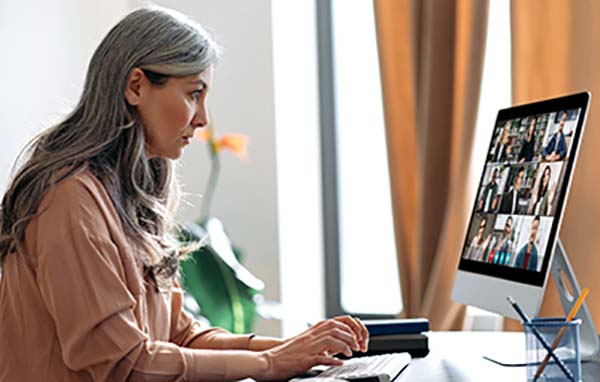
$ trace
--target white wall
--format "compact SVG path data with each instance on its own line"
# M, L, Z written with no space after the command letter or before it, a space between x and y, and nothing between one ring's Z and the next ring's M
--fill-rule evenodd
M126 8L126 0L113 0L101 2L83 2L75 0L66 0L47 2L30 0L18 1L1 0L0 5L0 71L2 78L0 89L0 189L4 190L10 169L16 154L30 136L69 111L78 98L81 90L88 61L94 49L111 26L121 18Z
M225 54L215 73L214 89L208 100L216 126L220 131L241 133L250 135L249 160L243 163L228 153L223 154L221 177L212 208L212 213L223 221L231 237L247 254L246 265L267 284L265 295L268 299L280 300L277 228L277 201L275 177L275 150L271 18L270 0L241 1L229 0L209 1L167 0L155 2L188 14L216 33L218 39L225 49ZM0 6L0 71L3 77L0 89L0 185L3 191L15 154L29 136L70 110L80 94L88 61L101 39L115 23L129 11L144 3L133 0L114 0L99 2L68 0L58 0L50 2L1 0ZM191 205L182 204L181 217L186 219L198 218L200 196L209 171L206 147L200 144L189 147L182 160L180 174ZM260 320L255 331L268 335L280 335L280 322Z

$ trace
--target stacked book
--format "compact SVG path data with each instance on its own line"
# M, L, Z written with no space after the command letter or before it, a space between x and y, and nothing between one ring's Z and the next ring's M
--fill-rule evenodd
M413 358L424 357L429 353L428 338L425 332L429 332L429 321L425 318L417 318L413 319L370 320L362 320L368 330L370 335L369 348L367 353L358 353L354 356L365 356L399 352L408 352Z

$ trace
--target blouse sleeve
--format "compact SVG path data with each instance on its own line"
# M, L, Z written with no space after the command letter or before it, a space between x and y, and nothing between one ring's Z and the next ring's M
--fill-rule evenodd
M88 186L76 180L67 179L42 201L39 213L35 220L33 232L33 248L27 248L32 253L36 266L36 275L42 298L55 322L56 331L64 363L73 371L87 375L93 381L179 381L240 379L253 376L266 368L265 363L248 351L221 351L188 349L167 341L153 341L138 327L134 312L136 301L126 286L124 267L117 248L111 239L101 203ZM202 329L196 325L180 321L175 336L183 342L192 341L197 332L201 338Z
M223 329L214 327L206 327L196 320L187 312L183 308L183 291L177 281L172 293L171 316L171 337L170 341L184 347L198 349L227 349L250 350L249 344L254 334L244 335L235 335Z

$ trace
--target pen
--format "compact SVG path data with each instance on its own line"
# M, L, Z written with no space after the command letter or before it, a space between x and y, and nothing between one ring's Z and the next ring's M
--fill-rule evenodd
M586 297L589 292L589 288L584 288L582 292L573 306L570 312L565 321L568 322L572 321L575 317L582 304ZM539 367L534 377L534 381L540 377L548 362L550 358L550 352L545 357L542 363ZM551 346L552 350L556 349L564 334L567 328L566 326L563 326L556 337Z
M531 325L530 326L531 331L534 335L540 342L568 378L572 381L574 380L572 373L568 370L564 364L556 355L550 346L539 332L535 326ZM532 322L530 320L517 303L511 296L507 296L508 301L522 319L524 323L530 324Z

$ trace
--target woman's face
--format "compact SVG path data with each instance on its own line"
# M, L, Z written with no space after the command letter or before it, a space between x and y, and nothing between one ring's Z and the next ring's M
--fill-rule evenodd
M483 236L486 226L486 220L482 220L479 225L478 230L478 236L481 237Z
M142 78L139 79L138 98L132 103L126 95L128 102L136 107L146 135L146 150L149 157L158 157L176 159L182 155L183 148L190 143L195 129L205 127L208 123L208 117L206 104L207 94L212 85L213 71L212 66L199 74L182 77L170 77L164 85L153 85L140 70ZM129 83L127 91L132 89ZM132 77L136 75L134 70Z
M530 125L527 134L527 138L530 140L533 135L533 134L535 127L535 123L536 123L535 119L532 119L530 123Z
M508 139L508 136L510 128L510 122L507 122L504 127L503 131L502 132L502 136L501 141L504 145Z
M548 184L550 176L550 168L548 167L546 167L544 171L542 180L542 184L544 187Z

